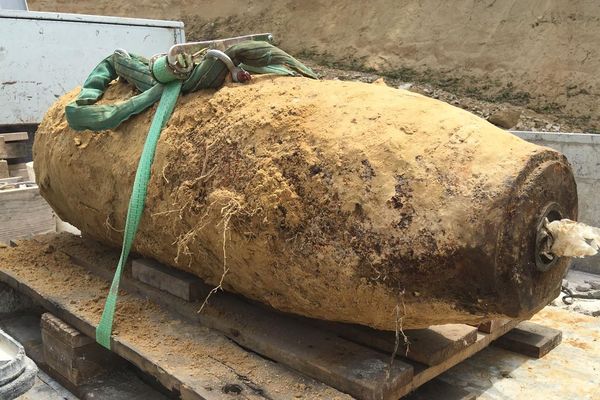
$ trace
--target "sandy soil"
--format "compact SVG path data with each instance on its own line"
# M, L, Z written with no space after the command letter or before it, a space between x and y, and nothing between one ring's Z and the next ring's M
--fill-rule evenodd
M563 1L559 0L533 1L462 0L449 2L406 0L401 1L379 0L363 4L338 0L331 1L313 0L300 3L282 0L256 1L227 0L221 1L190 1L182 0L119 2L112 0L85 1L49 0L33 0L28 3L32 10L56 11L157 18L181 19L185 22L188 39L213 38L263 31L272 31L283 48L293 54L326 65L337 65L345 69L379 71L392 78L429 85L449 92L456 96L492 103L507 103L556 117L563 130L600 131L600 79L597 72L600 68L600 5L594 0ZM557 130L547 124L538 124L538 129Z

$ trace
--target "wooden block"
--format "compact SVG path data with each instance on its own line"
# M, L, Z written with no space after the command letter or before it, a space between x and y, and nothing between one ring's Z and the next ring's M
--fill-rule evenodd
M435 379L428 382L409 395L403 398L403 400L434 400L432 399L441 400L473 400L477 397L475 394L461 388L445 382L439 379Z
M504 349L519 353L530 357L541 358L559 345L562 339L562 331L527 321L523 321L510 331L496 340L493 344Z
M187 301L195 301L204 297L203 292L201 289L203 285L199 278L181 271L172 268L168 268L154 260L150 259L134 259L132 262L132 276L144 283L172 294Z
M50 313L44 313L41 318L41 328L46 330L59 340L63 342L72 348L78 348L95 342L95 340L81 333Z
M31 182L36 182L35 172L34 169L34 164L32 160L31 162L29 162L25 163L27 174L27 180Z
M31 144L27 141L6 142L4 138L0 136L0 159L30 158L32 154Z
M6 143L10 142L19 141L26 141L30 138L27 132L11 132L9 133L0 133L0 138L3 138Z
M55 230L55 222L53 218L52 210L48 204L40 195L38 186L25 188L5 190L0 191L0 242L5 243L12 239L26 237L36 234L50 232Z
M75 386L80 385L105 371L105 365L112 365L112 356L110 352L99 345L92 339L82 334L67 324L48 313L42 315L41 328L45 363Z
M9 173L8 164L6 160L0 160L0 179L7 178L10 176Z
M409 331L407 335L409 340L408 353L408 357L414 360L430 365L436 365L442 362L446 359L461 351L475 342L477 338L477 329L468 325L460 324L442 325L432 326L427 329Z
M509 320L507 319L494 319L496 320L492 320L479 324L478 327L479 331L482 332L487 333L491 333L495 331L506 324Z
M505 324L500 326L490 334L481 332L477 332L477 340L472 345L468 346L461 351L439 364L433 366L420 368L415 367L415 370L413 378L409 385L405 389L405 391L400 393L400 396L405 395L435 378L439 375L456 365L460 362L472 356L486 347L494 340L507 332L518 324L518 320L508 320Z
M477 340L477 328L462 324L444 325L432 326L425 329L403 331L408 340L408 345L405 344L404 338L401 334L397 355L428 365L436 365L467 347ZM395 332L381 331L356 325L333 323L323 323L322 326L332 328L338 335L352 341L372 347L390 354L395 350Z
M390 369L389 364L389 355L377 352L338 337L326 331L322 331L309 324L284 315L276 314L269 310L239 301L236 297L220 295L211 300L211 305L219 304L219 309L228 317L202 318L204 323L223 332L238 344L293 368L305 374L361 399L397 399L396 393L405 385L409 383L413 373L413 366L396 359ZM148 272L151 279L144 278L139 281L152 281L151 286L162 288L172 294L181 284L174 285L165 282L173 281L173 275L179 275L176 271L151 260L140 261L134 259L132 275L140 277L140 271ZM207 293L205 285L195 277L193 281L199 284L196 297L203 300ZM207 316L213 312L206 311Z

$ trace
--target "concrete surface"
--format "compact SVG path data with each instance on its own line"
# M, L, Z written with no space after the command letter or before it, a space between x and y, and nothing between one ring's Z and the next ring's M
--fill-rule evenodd
M600 227L600 201L598 201L598 193L600 193L600 134L562 133L538 132L510 131L514 134L530 142L557 150L564 154L572 165L576 181L579 200L579 221L593 226ZM600 273L600 254L596 256L573 260L573 268L589 272Z
M74 395L45 373L40 370L37 375L36 380L32 389L17 399L19 400L79 400Z
M539 400L600 400L600 318L583 315L579 313L549 306L533 317L532 321L546 326L561 330L563 334L562 343L540 359L534 359L493 346L487 348L441 375L440 379L475 393L478 400L512 400L516 399Z
M558 298L551 303L551 306L580 313L591 316L596 316L600 326L600 299L591 299L573 298L573 304L569 305L565 304L562 300L565 294L561 294ZM594 288L584 292L576 289L578 287L584 285L589 282L596 282L596 284L600 284L600 275L588 273L583 271L571 270L570 269L565 280L563 280L563 284L573 291L574 294L585 294L598 291ZM600 359L600 354L597 355Z

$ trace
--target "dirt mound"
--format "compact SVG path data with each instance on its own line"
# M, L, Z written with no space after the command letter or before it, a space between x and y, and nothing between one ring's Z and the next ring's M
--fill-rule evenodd
M230 84L217 91L196 92L182 97L158 145L144 213L134 247L136 251L197 275L207 281L286 311L319 318L359 323L393 330L401 317L406 328L453 322L474 322L497 315L524 316L555 298L567 260L543 274L533 264L536 227L544 206L556 203L565 217L576 217L575 184L565 158L555 152L523 141L462 110L415 93L372 84L263 76L246 85ZM111 132L73 132L66 123L63 106L74 98L75 91L61 98L49 111L38 130L34 147L36 174L41 192L61 217L99 240L119 246L137 162L153 112L138 115ZM103 101L118 100L131 94L131 86L114 83Z
M527 106L540 112L562 115L569 124L583 129L600 131L600 78L597 73L600 68L600 10L596 1L584 0L571 2L556 0L540 2L481 0L442 2L436 0L395 2L391 0L381 0L360 4L341 0L293 2L274 1L250 2L237 0L213 1L186 1L182 0L121 2L106 0L72 2L61 0L33 0L28 3L33 10L71 12L139 17L181 19L185 22L188 39L211 38L261 31L273 31L281 47L293 54L356 69L372 68L407 81L431 82L456 94L474 96L481 99Z

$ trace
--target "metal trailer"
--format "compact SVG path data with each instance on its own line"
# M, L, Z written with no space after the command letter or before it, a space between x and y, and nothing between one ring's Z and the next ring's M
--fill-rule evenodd
M96 64L119 47L134 53L147 56L168 51L171 46L185 41L183 22L85 15L0 9L0 132L31 131L40 123L47 109L59 97L82 83Z
M28 9L27 1L25 0L0 0L0 9L21 10L27 11Z

